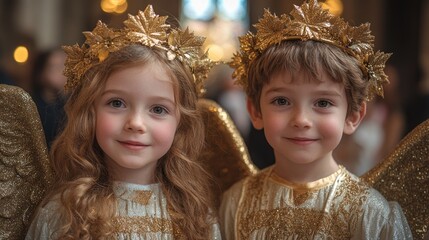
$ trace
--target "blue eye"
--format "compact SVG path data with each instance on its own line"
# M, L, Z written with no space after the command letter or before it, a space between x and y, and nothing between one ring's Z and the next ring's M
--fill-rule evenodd
M110 101L109 100L108 104L113 107L116 108L126 107L125 106L125 104L123 103L124 102L118 99L114 99Z
M168 114L168 110L164 107L160 106L156 106L152 108L151 111L152 112L158 115Z

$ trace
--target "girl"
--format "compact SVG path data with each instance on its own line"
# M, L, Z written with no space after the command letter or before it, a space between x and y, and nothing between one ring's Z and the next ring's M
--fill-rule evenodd
M87 45L66 47L67 58L65 75L69 78L65 88L72 89L66 108L68 122L52 148L52 165L56 175L56 184L36 215L27 235L27 239L185 239L218 239L220 234L210 210L213 206L207 174L196 160L203 143L204 127L196 108L200 80L206 75L212 64L201 51L202 39L188 32L175 29L164 23L166 17L156 16L149 6L137 16L130 16L122 30L111 29L99 22L92 33L85 32ZM137 26L151 26L144 30ZM190 42L181 41L185 36Z

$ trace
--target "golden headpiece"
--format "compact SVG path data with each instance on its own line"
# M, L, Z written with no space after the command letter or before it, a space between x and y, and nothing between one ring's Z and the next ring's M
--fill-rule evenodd
M203 93L203 81L207 78L209 70L216 64L208 58L207 52L202 52L202 47L205 37L196 36L187 29L183 31L177 28L174 28L165 23L168 17L156 15L151 5L148 5L144 11L139 11L137 16L129 15L127 20L124 21L124 28L120 29L116 29L108 28L107 25L99 21L92 32L83 32L87 40L80 46L76 44L72 46L64 46L63 48L67 55L65 66L64 75L68 78L64 89L69 90L74 89L81 81L82 76L92 67L104 61L110 53L115 52L129 45L138 44L153 48L164 50L169 60L179 59L186 67L187 65L193 75L196 86L199 93Z
M331 44L340 48L349 55L357 59L359 63L364 76L369 82L369 100L375 94L383 96L383 89L382 84L388 83L387 77L384 72L385 63L391 54L384 53L379 51L374 52L373 48L374 36L371 35L368 23L355 27L351 26L341 18L331 14L320 6L316 0L310 0L309 3L304 3L300 6L295 5L295 9L290 12L290 16L285 14L278 17L272 14L266 8L263 16L255 26L256 30L256 34L249 32L240 38L241 51L235 53L232 60L229 65L235 69L233 76L239 85L247 89L248 73L249 67L254 60L259 57L264 50L273 45L285 40L303 40L301 41L313 40Z

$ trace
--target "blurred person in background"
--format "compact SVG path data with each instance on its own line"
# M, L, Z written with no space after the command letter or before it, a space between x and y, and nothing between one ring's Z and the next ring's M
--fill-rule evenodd
M354 135L348 135L344 136L339 146L334 152L336 159L350 171L358 176L361 176L374 167L392 152L404 135L405 131L405 117L398 86L399 82L398 75L396 68L391 65L387 65L385 72L389 78L390 84L386 84L384 92L384 98L378 98L372 102L368 102L366 118L362 122Z
M42 52L36 57L33 68L32 77L32 85L31 93L39 112L44 131L47 144L49 148L61 128L63 123L65 114L63 109L65 101L64 89L64 85L66 81L66 77L63 74L65 60L66 56L62 49L57 48Z

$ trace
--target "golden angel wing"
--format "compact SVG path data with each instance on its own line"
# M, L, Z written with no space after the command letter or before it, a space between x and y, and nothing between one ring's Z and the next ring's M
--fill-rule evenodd
M12 86L0 84L0 104L1 108L0 115L0 239L24 239L32 213L42 198L47 187L50 183L51 169L50 171L46 144L39 116L35 105L31 98L25 91L20 88Z
M418 126L403 139L392 153L373 169L361 177L385 196L388 200L397 201L403 209L413 233L414 239L423 239L428 230L429 224L429 119Z
M206 129L206 145L200 157L201 161L205 163L209 172L213 174L222 192L229 188L234 183L247 176L257 172L256 166L250 161L250 157L245 144L238 130L225 110L221 108L218 104L211 100L205 99L200 99L198 103L198 107L202 114Z

